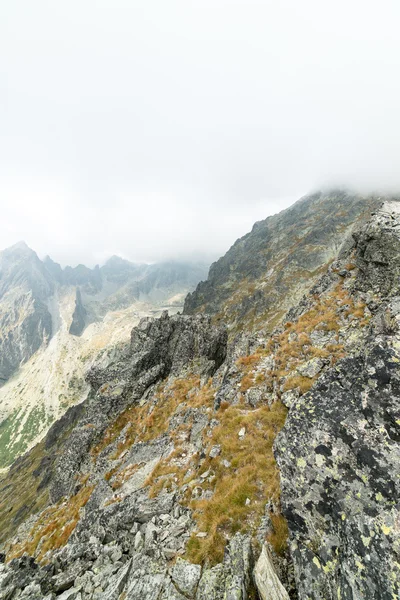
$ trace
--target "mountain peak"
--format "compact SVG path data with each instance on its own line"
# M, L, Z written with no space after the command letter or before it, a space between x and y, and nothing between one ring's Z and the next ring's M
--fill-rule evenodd
M3 251L9 254L17 252L19 253L21 252L33 254L36 254L27 244L25 241L21 240L7 248Z

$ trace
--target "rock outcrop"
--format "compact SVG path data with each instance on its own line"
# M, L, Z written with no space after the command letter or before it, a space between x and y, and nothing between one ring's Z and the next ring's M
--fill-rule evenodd
M400 541L399 483L400 447L400 303L398 297L400 230L399 205L386 204L356 236L355 263L360 267L353 287L363 290L374 315L364 342L353 355L340 361L323 375L312 389L292 405L285 426L278 439L276 446L281 477L283 510L288 522L299 597L322 600L374 598L385 600L400 597L400 573L398 563L398 548Z
M75 309L72 316L72 322L69 329L69 334L79 336L83 331L85 327L87 314L86 310L83 304L82 299L81 293L79 288L77 288L76 292Z

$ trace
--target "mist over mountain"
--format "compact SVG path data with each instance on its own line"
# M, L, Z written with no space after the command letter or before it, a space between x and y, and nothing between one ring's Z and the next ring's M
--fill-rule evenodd
M213 262L256 222L285 208L309 191L343 185L361 193L396 191L399 187L400 127L397 116L400 90L395 74L400 67L399 4L392 0L384 0L380 11L372 1L322 3L315 0L274 2L210 0L200 3L190 0L150 0L146 3L116 0L111 11L107 3L72 0L67 4L22 0L17 4L5 3L0 12L0 71L2 75L0 160L1 244L4 248L22 238L42 256L48 253L63 266L80 262L93 267L115 253L135 263L188 258Z

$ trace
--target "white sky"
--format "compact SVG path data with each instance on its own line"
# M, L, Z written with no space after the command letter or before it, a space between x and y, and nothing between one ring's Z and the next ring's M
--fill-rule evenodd
M322 185L346 185L365 189L400 188L400 2L396 0L263 0L4 0L0 6L0 248L23 239L41 255L48 253L63 264L82 262L92 265L115 253L134 260L152 261L167 258L214 258L224 253L232 242L251 228L253 222L287 206L301 195Z

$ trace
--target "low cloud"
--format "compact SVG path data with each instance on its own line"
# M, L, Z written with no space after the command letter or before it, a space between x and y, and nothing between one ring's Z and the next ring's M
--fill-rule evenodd
M315 0L274 2L209 0L86 1L62 3L18 1L0 8L0 247L24 239L42 255L48 253L61 262L95 264L116 253L141 262L175 258L212 260L224 252L235 239L249 230L254 222L287 206L304 193L328 185L348 186L362 190L400 190L400 90L397 76L400 60L398 28L400 4L385 0L379 6L373 1L322 3Z

